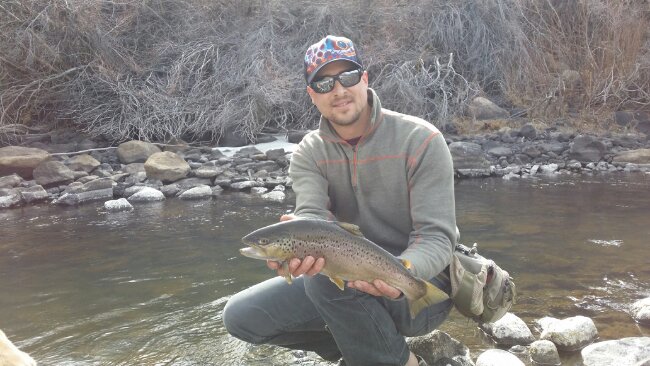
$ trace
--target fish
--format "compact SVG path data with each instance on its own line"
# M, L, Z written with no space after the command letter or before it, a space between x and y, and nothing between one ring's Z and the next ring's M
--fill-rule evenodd
M363 280L369 282L378 279L400 290L407 299L411 318L415 318L420 311L427 307L443 301L449 298L448 294L427 281L416 277L409 271L410 263L406 260L401 260L365 237L358 226L343 222L301 218L276 223L256 230L243 237L242 241L247 247L239 249L242 255L250 258L280 262L284 271L286 281L291 285L292 277L288 269L288 262L293 258L303 259L308 256L325 258L325 263L320 273L328 277L339 289L344 290L345 281Z

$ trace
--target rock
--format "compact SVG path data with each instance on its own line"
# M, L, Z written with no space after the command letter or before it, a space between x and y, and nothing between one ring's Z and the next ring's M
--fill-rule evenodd
M132 174L134 174L142 172L146 173L145 166L144 168L144 163L131 163L123 166L121 170L125 173Z
M520 130L519 131L519 135L529 140L534 140L537 136L537 132L534 126L530 124L525 124L527 125L522 126Z
M89 173L102 164L98 160L87 154L83 154L81 155L77 155L67 160L64 164L70 169L74 171L84 171Z
M650 164L650 149L638 149L634 150L630 150L618 153L614 157L612 161L616 163L623 163L646 164Z
M41 163L36 167L34 168L33 173L34 178L37 184L44 186L59 185L68 184L74 180L74 174L69 168L59 161L52 160L48 160Z
M149 157L155 153L161 152L160 148L155 145L148 142L133 140L119 145L117 151L117 155L121 163L125 164L136 163L144 163Z
M1 177L0 178L0 189L5 188L12 188L18 186L22 181L23 183L23 178L17 174L15 173L11 173L13 174Z
M193 177L189 177L191 178L186 178L176 181L175 184L182 190L186 190L188 189L205 185L211 186L212 184L212 179Z
M581 162L597 162L604 157L606 149L605 144L591 136L587 135L578 135L570 145L569 152L569 158L577 160Z
M561 365L561 360L555 344L550 341L546 340L541 340L531 343L529 348L529 352L530 358L535 365Z
M208 163L203 165L194 171L194 175L197 177L202 178L214 178L220 174L224 172L224 169L213 164Z
M509 117L509 113L504 109L498 106L487 98L480 97L476 97L471 102L468 107L470 116L477 120L502 119Z
M443 359L465 358L469 359L470 355L469 349L464 345L451 337L446 333L435 329L433 332L422 336L409 338L407 340L408 347L413 353L423 358L428 365L437 365Z
M190 166L185 160L178 155L172 152L159 152L151 155L145 163L144 167L148 178L160 180L164 182L174 182L186 177L190 171Z
M216 196L220 195L223 191L223 188L217 185L218 186L215 186L211 187L212 192L212 196Z
M111 212L130 211L134 209L127 199L123 198L120 198L116 200L111 200L107 201L104 203L104 207L107 211Z
M285 192L273 190L272 192L262 194L261 197L262 198L266 200L278 202L281 202L285 200L286 196Z
M206 185L202 185L197 187L191 188L185 191L179 195L180 199L188 200L203 199L207 199L212 198L213 192L210 186Z
M251 189L251 193L254 194L261 195L268 192L268 189L264 187L252 187Z
M249 189L253 187L261 186L261 184L256 181L240 181L242 182L237 182L230 184L230 188L236 190L244 190Z
M535 338L530 330L523 320L511 313L507 313L500 319L493 323L485 323L480 325L480 328L493 338L498 345L510 346L515 345L527 345L535 340Z
M240 149L235 153L235 157L252 158L252 156L259 155L264 155L263 152L256 147L254 146L247 146L249 147L244 147ZM252 159L249 161L253 161Z
M177 195L181 190L179 186L176 184L168 184L170 185L165 185L160 188L160 191L163 193L165 197L173 197Z
M498 146L496 147L491 148L486 152L490 155L499 157L504 156L509 157L507 156L512 156L514 153L512 149L508 147L502 146Z
M278 148L280 149L272 149L267 151L266 154L267 159L275 161L281 158L283 158L286 154L285 150L282 148Z
M636 301L631 307L631 314L635 321L641 324L650 325L650 297L649 297Z
M617 340L613 340L598 342L585 347L581 352L584 366L609 366L613 365L620 366L641 366L650 365L650 337L631 337Z
M57 199L52 202L56 204L70 205L74 205L97 200L104 200L113 197L113 188L108 188L106 189L94 190L82 192L74 193L65 193Z
M548 340L554 343L560 351L575 351L583 348L594 341L598 337L598 332L592 319L582 316L576 316L560 320L553 318L547 317L537 322L542 326L543 330L540 337L541 340Z
M33 170L42 162L50 157L49 153L43 149L22 147L20 146L9 146L0 148L0 176L3 176L15 173L24 178L28 179L32 177Z
M559 165L554 163L550 163L552 164L547 164L541 165L539 169L542 174L551 174L555 173L559 169Z
M488 169L490 165L489 161L485 157L485 155L480 145L475 143L458 141L460 142L452 142L449 146L452 155L454 167L456 169Z
M149 187L145 187L128 198L128 202L146 202L161 201L165 199L165 195L160 191L156 189Z
M476 361L476 366L525 366L525 364L516 356L506 351L498 349L490 349L480 354Z
M21 194L18 190L14 189L0 189L0 209L10 208L19 206L23 203Z
M536 158L540 156L542 153L542 151L540 147L536 145L527 145L522 148L522 153L532 158Z
M49 197L49 195L42 186L38 185L20 189L20 193L25 203L30 203L47 200Z
M308 130L295 130L293 131L289 131L287 134L287 139L289 143L294 143L296 144L301 142L305 135L312 131Z
M227 126L221 135L218 140L219 146L226 147L238 147L247 145L250 141L248 139L237 132L235 126Z

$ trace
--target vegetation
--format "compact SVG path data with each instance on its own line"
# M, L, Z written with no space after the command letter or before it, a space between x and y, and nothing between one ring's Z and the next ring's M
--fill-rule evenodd
M233 129L250 138L268 126L281 129L314 127L318 116L306 94L301 60L306 47L327 34L343 34L356 41L370 74L371 86L379 92L385 107L427 118L442 128L463 112L470 98L484 94L503 106L524 110L529 116L551 119L573 113L588 115L609 115L617 109L647 109L650 104L650 2L639 0L390 0L322 1L300 0L2 0L0 10L0 132L18 132L37 127L55 128L62 124L72 124L90 134L118 141L126 139L165 140L175 136L193 139L217 138L223 131Z

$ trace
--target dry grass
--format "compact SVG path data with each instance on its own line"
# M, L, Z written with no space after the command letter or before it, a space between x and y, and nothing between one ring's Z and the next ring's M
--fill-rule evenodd
M644 2L613 0L494 0L376 1L184 0L4 0L0 8L0 127L17 125L56 127L59 123L74 124L92 135L102 135L115 142L131 138L149 140L217 138L225 129L233 129L250 138L267 127L282 129L315 127L318 115L307 97L302 72L302 55L307 46L327 34L343 34L353 39L360 49L372 83L386 107L426 118L442 128L463 114L467 101L481 93L503 106L525 108L530 117L547 120L577 113L586 116L607 116L619 108L644 109L650 105L650 8ZM606 120L589 118L589 123L602 124Z

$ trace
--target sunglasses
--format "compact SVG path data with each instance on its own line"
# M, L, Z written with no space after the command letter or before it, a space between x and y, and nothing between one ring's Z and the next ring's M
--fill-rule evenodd
M335 81L338 80L341 85L346 88L351 87L359 83L363 74L363 69L355 69L357 70L347 71L334 76L325 76L315 81L313 81L309 84L312 89L317 93L321 94L330 92L335 87Z

